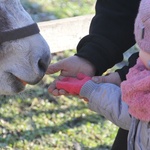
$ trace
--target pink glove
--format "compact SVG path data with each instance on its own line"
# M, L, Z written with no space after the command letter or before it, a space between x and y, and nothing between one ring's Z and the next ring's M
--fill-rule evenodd
M80 91L82 87L87 81L91 80L91 77L85 75L81 73L80 72L77 76L77 78L70 77L66 77L61 80L56 82L56 85L57 89L62 89L66 91L71 94L75 94L79 95Z

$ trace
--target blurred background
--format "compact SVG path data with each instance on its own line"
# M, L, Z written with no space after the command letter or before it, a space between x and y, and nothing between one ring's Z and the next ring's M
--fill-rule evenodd
M43 21L59 19L64 18L72 17L76 16L85 15L89 14L94 13L95 1L96 0L37 0L21 0L22 3L25 9L29 12L32 17L36 22Z

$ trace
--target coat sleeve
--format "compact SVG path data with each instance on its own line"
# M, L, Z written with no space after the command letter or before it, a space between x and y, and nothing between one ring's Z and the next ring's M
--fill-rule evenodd
M129 113L128 112L128 108L127 104L122 101L121 98L121 92L119 87L113 84L107 83L103 83L97 84L95 83L90 80L91 81L86 82L81 89L80 94L80 96L88 99L89 101L88 106L89 104L89 109L90 109L95 112L96 112L112 122L116 125L124 129L129 130L131 122L131 117Z
M127 0L97 0L96 7L96 13L94 17L91 22L89 33L89 34L82 39L79 43L77 47L77 56L84 58L90 61L96 68L98 73L96 74L98 75L102 74L102 73L115 64L123 60L123 53L135 44L134 36L133 32L134 26L134 21L138 11L138 8L140 0L131 0L133 1Z

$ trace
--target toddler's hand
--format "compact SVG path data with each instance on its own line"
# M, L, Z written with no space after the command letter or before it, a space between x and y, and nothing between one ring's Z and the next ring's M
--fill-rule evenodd
M56 84L57 89L60 89L58 90L62 89L66 91L70 94L75 94L79 95L81 89L84 84L89 80L91 80L91 77L85 75L81 73L79 73L78 75L77 73L77 78L70 77L66 77L61 80L57 81Z
M112 83L117 85L120 86L121 80L119 75L118 72L113 72L115 73L111 73L106 76L96 76L92 77L92 81L96 83Z

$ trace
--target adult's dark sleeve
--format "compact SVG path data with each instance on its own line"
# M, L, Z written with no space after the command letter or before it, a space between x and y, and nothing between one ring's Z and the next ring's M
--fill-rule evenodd
M97 71L97 75L100 75L109 68L113 66L115 64L123 60L123 53L135 44L133 29L134 29L134 23L137 13L140 0L97 0L96 7L96 13L92 21L90 26L89 35L85 36L79 43L77 47L77 56L84 58L91 62L95 67Z

